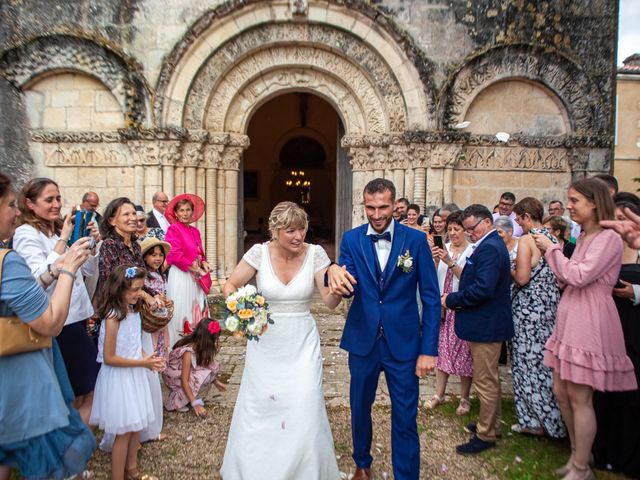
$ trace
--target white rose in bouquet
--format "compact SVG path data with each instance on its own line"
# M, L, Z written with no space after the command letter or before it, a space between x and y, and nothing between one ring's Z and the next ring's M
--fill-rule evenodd
M254 321L254 323L247 325L247 330L250 334L255 335L259 335L262 331L262 326L258 321Z
M233 316L229 316L225 321L225 328L229 331L234 333L237 329L239 324L238 319Z
M249 284L244 286L245 294L248 296L255 295L257 292L257 290L255 286Z

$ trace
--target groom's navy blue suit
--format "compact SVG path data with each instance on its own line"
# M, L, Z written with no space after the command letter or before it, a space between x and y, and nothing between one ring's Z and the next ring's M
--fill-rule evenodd
M350 397L354 451L353 458L359 468L368 468L372 462L370 451L372 436L371 407L375 398L380 371L384 371L392 403L392 457L395 480L417 480L419 476L420 450L416 419L418 406L419 380L415 373L417 357L422 354L436 357L437 351L441 309L439 290L435 267L424 233L395 222L390 254L385 269L381 271L372 239L367 235L368 223L345 233L341 242L339 262L354 276L357 282L341 340L341 347L349 352L349 363L351 376ZM397 266L399 257L408 251L414 262L410 272L405 272ZM416 297L417 289L424 309L420 319Z

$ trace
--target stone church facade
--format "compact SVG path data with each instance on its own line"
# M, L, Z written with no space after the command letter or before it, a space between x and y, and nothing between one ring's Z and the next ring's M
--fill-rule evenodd
M248 133L251 120L262 107L286 93L303 93L320 98L335 110L340 124L330 178L335 238L346 228L363 222L361 191L366 181L379 176L392 179L402 195L427 208L453 201L462 205L478 202L493 206L502 190L544 199L563 198L570 179L611 169L617 2L613 0L542 1L452 0L243 0L139 0L56 2L41 0L9 1L0 6L3 27L0 57L0 161L18 176L46 175L59 182L67 204L74 204L89 187L99 193L104 203L123 194L150 208L152 193L161 189L171 196L188 190L206 198L207 214L199 223L217 279L225 279L241 255L246 209L270 209L268 197L249 207L243 199L243 170L252 138ZM508 141L497 140L496 132L509 133Z

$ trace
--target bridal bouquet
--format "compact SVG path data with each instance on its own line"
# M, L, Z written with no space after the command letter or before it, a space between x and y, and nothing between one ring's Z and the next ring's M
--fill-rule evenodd
M245 337L249 340L254 340L259 341L259 336L265 332L268 324L274 324L270 314L268 305L263 296L251 285L245 285L227 297L220 310L223 324L225 329L237 336L241 336Z

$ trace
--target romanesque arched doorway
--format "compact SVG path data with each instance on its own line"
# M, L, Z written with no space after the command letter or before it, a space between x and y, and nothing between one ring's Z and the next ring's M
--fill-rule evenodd
M250 145L244 153L241 168L242 187L239 205L244 229L246 233L242 246L243 252L255 242L268 239L268 218L271 208L280 201L293 201L301 205L309 214L310 222L307 240L324 245L329 251L333 250L336 231L336 216L342 208L336 205L338 151L340 147L339 131L341 123L338 113L328 102L317 95L303 91L283 93L262 104L253 114L247 128Z

